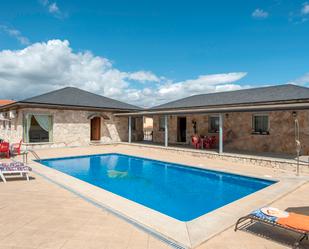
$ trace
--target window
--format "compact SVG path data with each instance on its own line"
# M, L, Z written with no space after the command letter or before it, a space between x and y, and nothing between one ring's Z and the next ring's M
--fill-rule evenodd
M264 114L256 114L254 115L253 116L253 131L254 133L265 134L269 134L269 120L268 115Z
M23 127L24 129L24 140L29 143L50 142L52 142L52 130L53 126L52 117L51 115L39 114L29 114L25 116L24 121Z
M159 119L159 131L165 131L165 117L164 116L160 116Z
M209 132L212 133L218 133L219 131L219 117L217 116L210 116L209 119Z

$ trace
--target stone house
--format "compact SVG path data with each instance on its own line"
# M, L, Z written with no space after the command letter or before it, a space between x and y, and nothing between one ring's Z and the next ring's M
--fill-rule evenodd
M12 142L19 142L22 138L24 146L37 148L45 147L83 146L93 143L136 142L144 141L143 120L148 117L153 119L152 143L168 146L178 145L191 146L191 135L216 138L216 147L220 153L224 151L234 152L267 152L291 154L295 154L296 148L296 140L300 141L302 154L309 154L309 88L286 84L275 86L191 96L148 109L145 109L75 88L68 87L24 100L5 105L0 107L0 138Z
M124 141L128 141L128 117L115 117L114 113L121 113L131 111L139 111L139 107L131 105L72 87L67 87L61 89L20 101L5 105L0 107L0 138L13 143L23 140L24 146L37 148L46 147L81 146L89 145L91 143L110 143ZM143 134L142 130L143 122L142 118L135 118L132 133L132 141L143 139Z
M117 114L118 117L134 116L136 117L145 116L153 118L153 142L167 146L179 145L185 145L190 146L192 135L197 135L201 137L215 137L216 143L216 148L221 152L225 151L230 152L268 152L290 154L296 154L296 138L301 144L302 154L309 154L309 88L287 84L275 86L225 92L196 95L171 102L142 111L127 113Z

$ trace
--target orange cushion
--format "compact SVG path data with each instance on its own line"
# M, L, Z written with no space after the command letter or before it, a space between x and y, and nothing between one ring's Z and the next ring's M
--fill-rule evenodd
M298 214L294 213L289 213L289 216L285 218L280 218L277 220L277 224L278 223L285 226L300 230L305 231L309 231L309 216L305 215Z

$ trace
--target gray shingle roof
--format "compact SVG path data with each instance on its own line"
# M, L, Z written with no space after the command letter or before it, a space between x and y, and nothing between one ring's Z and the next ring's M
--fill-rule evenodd
M132 105L116 100L86 91L77 88L71 87L66 87L61 89L50 92L20 101L18 103L27 103L46 104L66 106L92 107L99 108L113 109L134 110L139 110L142 108Z
M281 85L240 90L233 91L212 93L206 94L196 95L174 101L161 105L151 108L153 110L166 109L199 107L216 106L223 105L242 104L261 103L279 101L299 100L304 99L309 99L309 88L305 87L298 86L290 84L284 84L286 85Z

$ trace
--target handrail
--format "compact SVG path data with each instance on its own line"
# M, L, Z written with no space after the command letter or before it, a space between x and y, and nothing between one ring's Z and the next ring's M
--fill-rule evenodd
M31 152L31 153L37 160L41 160L41 159L35 151L31 149L29 149L31 150L27 149L27 152Z
M35 151L31 149L26 149L24 154L26 155L26 159L26 163L28 163L28 154L29 152L34 156L36 160L41 160L41 159ZM23 157L23 161L25 161L24 159Z

